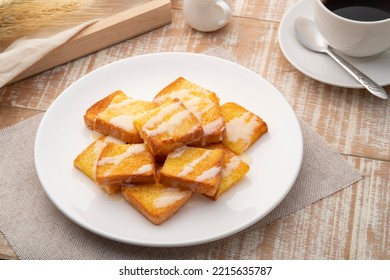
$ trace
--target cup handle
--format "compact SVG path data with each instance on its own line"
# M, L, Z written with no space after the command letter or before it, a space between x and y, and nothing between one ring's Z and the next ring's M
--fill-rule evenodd
M221 27L227 23L232 15L232 10L228 4L224 1L222 0L218 0L216 3L216 5L222 13L223 15L223 19L221 19L218 23L219 26Z

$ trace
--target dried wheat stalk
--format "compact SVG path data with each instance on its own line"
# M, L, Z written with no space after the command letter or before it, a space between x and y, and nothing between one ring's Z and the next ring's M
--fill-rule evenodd
M30 34L33 32L49 26L62 26L82 22L92 18L102 16L105 12L105 7L94 5L94 0L0 0L0 40L6 40L13 39Z

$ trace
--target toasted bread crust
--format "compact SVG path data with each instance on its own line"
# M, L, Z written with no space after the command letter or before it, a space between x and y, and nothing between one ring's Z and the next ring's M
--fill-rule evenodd
M168 174L163 173L163 174L160 173L158 180L160 183L169 186L171 186L188 190L209 196L213 196L216 194L220 180L216 180L212 183L197 182L189 179L187 178L180 178L176 176Z
M121 188L122 185L120 184L116 184L118 185L98 185L103 191L109 195L112 195L116 193L120 192Z
M95 130L105 135L109 135L126 143L131 144L136 144L143 143L143 141L136 130L131 131L127 131L119 128L105 121L98 118L97 120L96 118L96 123Z
M118 90L105 97L94 104L89 108L87 110L84 116L84 122L89 129L95 129L95 124L97 116L107 108L111 102L115 97L115 96L123 94L123 92L119 90Z

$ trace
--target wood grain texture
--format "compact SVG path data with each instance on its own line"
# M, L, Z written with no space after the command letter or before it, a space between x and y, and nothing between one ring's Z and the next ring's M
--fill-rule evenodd
M17 260L18 258L18 257L12 248L7 241L3 234L0 231L0 259Z
M2 127L4 127L17 123L41 113L45 111L27 109L23 108L18 108L0 105L0 123Z
M72 38L45 56L40 60L13 79L10 83L15 82L52 68L115 44L165 25L171 22L171 2L168 0L154 0L145 2L126 10L103 19L99 20L81 31Z
M164 51L184 51L201 53L213 48L221 46L231 52L237 62L251 69L272 83L286 98L298 116L307 123L364 175L364 179L329 197L323 199L266 227L244 231L235 241L234 247L240 249L228 250L234 246L225 246L224 241L218 242L208 253L208 258L232 259L390 259L390 103L374 97L359 89L347 89L324 84L307 77L295 69L284 57L279 47L277 35L279 25L284 13L299 0L276 1L258 0L234 0L234 16L229 24L222 29L212 33L203 33L193 30L185 23L182 12L182 1L174 0L171 24L115 45L30 78L7 86L0 89L0 127L11 125L47 109L56 97L68 86L79 78L93 70L120 59L142 54ZM16 258L15 254L0 235L0 258ZM385 88L390 92L390 85Z

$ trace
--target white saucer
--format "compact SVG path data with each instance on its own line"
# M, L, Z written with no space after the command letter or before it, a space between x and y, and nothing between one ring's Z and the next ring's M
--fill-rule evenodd
M297 17L301 16L313 19L313 0L301 0L289 9L284 16L281 22L278 35L279 39L279 44L284 55L293 66L306 75L318 81L337 86L351 88L362 88L362 86L357 82L344 70L335 62L325 54L317 53L310 51L301 45L295 37L294 26L294 22ZM390 84L390 50L389 50L375 57L357 58L342 56L347 60L379 84L383 86Z

